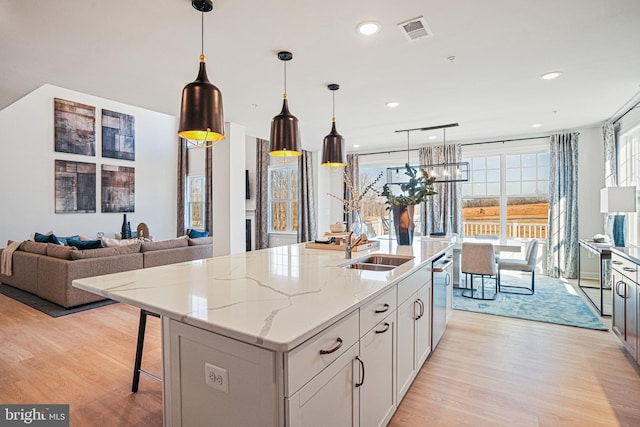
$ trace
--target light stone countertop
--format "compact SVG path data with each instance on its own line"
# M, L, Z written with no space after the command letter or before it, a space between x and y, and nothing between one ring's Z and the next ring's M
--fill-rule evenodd
M452 244L444 240L422 240L415 238L413 246L399 246L392 240L380 240L380 247L360 252L353 252L353 260L346 260L342 251L306 249L303 244L298 244L132 271L74 280L73 286L241 341L277 351L288 351L355 309L445 251ZM415 256L412 260L390 271L381 272L343 268L339 265L373 254L380 253Z

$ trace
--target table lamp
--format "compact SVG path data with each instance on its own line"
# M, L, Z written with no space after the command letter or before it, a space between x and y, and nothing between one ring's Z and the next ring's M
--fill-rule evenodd
M636 211L636 186L625 186L623 187L606 187L600 190L600 210L602 213L615 214L613 225L613 240L616 247L625 247L625 215L620 213L632 212Z

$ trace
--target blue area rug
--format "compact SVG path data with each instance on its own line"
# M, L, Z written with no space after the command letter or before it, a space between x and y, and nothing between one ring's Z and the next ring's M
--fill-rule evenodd
M605 331L609 330L590 309L572 285L567 280L535 275L535 295L522 295L501 293L497 294L496 300L477 300L461 296L462 289L454 289L453 309L537 321ZM527 274L521 274L510 272L503 272L501 280L502 285L510 285L530 287L531 276ZM485 284L485 296L491 296L495 291L493 280L486 279ZM480 286L480 278L476 278L476 287ZM460 278L464 282L464 275Z

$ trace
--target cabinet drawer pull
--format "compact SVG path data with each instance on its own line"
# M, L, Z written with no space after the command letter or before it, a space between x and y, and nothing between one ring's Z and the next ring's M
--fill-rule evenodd
M382 309L376 310L375 311L376 314L383 313L387 312L389 310L390 306L389 304L385 303Z
M615 260L613 260L612 263L618 265L619 265L623 264L623 262Z
M328 350L320 350L320 354L324 355L325 354L329 354L333 353L343 346L343 341L339 336L336 341L337 341L338 344L333 348Z
M415 302L419 305L419 313L415 319L415 320L419 320L424 314L424 304L422 300L421 299L417 299Z
M380 334L384 333L388 331L390 327L390 324L386 322L385 321L384 327L385 325L385 329L378 331L377 329L375 332L376 334Z
M355 387L359 387L363 385L365 377L365 370L364 363L360 357L358 356L356 356L356 360L360 363L361 369L361 373L362 373L360 382L356 383L355 386Z
M623 267L623 270L629 272L636 272L636 269L635 268L627 267Z

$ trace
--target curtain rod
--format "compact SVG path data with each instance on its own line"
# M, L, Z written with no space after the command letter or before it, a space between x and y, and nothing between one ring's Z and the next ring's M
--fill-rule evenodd
M639 101L636 103L628 109L625 112L612 122L612 124L616 124L625 116L630 112L636 108L640 105L640 101Z

